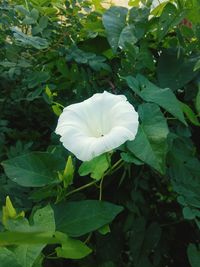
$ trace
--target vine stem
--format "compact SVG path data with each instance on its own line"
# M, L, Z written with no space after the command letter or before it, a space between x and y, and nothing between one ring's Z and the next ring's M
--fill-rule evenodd
M109 174L111 174L116 171L124 165L122 164L124 164L122 159L121 159L115 163L104 175L100 180L100 182L99 189L100 187L99 200L103 199L102 198L102 193L103 187L102 189L104 177ZM66 194L66 197L70 195L80 191L91 186L95 185L98 181L95 180L91 182L75 189Z
M105 176L114 172L119 169L117 168L115 167L119 167L117 166L119 165L124 162L123 161L122 159L121 159L117 161L104 175Z
M97 181L95 181L97 180L93 181L80 187L73 190L66 194L66 197L72 194L80 191L93 185L96 184Z
M102 198L102 194L103 186L104 175L101 179L99 189L100 187L99 194L99 199L101 202Z

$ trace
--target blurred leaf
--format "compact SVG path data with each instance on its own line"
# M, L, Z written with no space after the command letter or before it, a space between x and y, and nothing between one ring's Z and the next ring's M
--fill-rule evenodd
M31 46L35 48L41 50L39 49L44 49L48 47L49 45L48 41L45 39L40 37L32 36L25 34L21 31L14 27L12 27L12 31L14 32L14 36L17 42L22 45L26 45Z
M28 75L26 80L28 84L29 89L30 88L33 88L46 82L50 77L49 73L44 71L35 71L33 72L29 75ZM38 89L41 94L42 89L40 88ZM35 92L31 93L34 94L34 93Z
M198 60L195 65L194 67L194 71L196 71L200 69L200 60Z
M199 178L200 168L200 162L194 155L194 148L192 145L190 139L186 138L175 137L172 143L171 149L170 149L168 157L169 171L169 176L170 176L174 191L175 191L179 194L184 197L184 202L192 207L196 207L200 208L200 182Z
M195 245L196 244L189 244L188 248L187 249L187 253L191 267L199 267L200 265L200 252Z
M189 121L196 126L200 126L200 122L198 121L197 117L191 108L186 104L182 102L180 102L182 109Z
M197 94L195 103L196 109L199 115L200 115L200 86L199 84L198 93Z
M33 8L30 13L30 15L36 22L39 17L39 11L35 8Z
M192 209L191 209L188 207L184 207L183 210L183 215L185 219L191 220L195 218L196 216Z
M144 218L141 217L134 220L131 231L130 244L130 251L133 258L134 263L137 264L137 262L138 262L142 247L145 235L145 222Z
M0 257L1 267L22 267L22 264L21 266L17 260L16 262L16 257L14 253L6 248L0 247Z
M43 30L47 27L48 23L48 17L44 16L40 18L39 23L40 28Z
M16 5L15 7L15 11L16 10L22 14L26 16L27 16L29 15L29 11L22 5Z
M99 233L102 233L100 234L105 235L111 232L109 225L110 224L107 224L98 229Z

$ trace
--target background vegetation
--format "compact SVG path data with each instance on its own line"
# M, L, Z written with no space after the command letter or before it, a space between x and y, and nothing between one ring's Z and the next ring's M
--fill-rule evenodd
M200 267L199 231L200 225L200 163L199 159L200 113L200 0L187 0L165 1L152 10L151 1L130 0L129 8L115 6L106 8L101 1L25 0L1 0L0 7L0 158L2 164L0 178L1 223L0 228L0 257L1 267L60 267L64 266L95 267L165 267ZM123 145L107 158L103 155L94 162L82 163L69 155L59 142L59 138L54 132L58 117L62 110L63 106L82 101L95 93L105 91L118 94L124 94L139 112L140 126L136 139Z

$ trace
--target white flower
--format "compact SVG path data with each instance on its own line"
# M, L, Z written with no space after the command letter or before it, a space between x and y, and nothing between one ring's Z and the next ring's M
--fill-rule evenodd
M121 95L114 95L105 91L103 93L98 93L86 100L80 103L70 105L65 108L59 118L55 132L61 136L60 140L66 148L70 151L79 159L83 161L88 161L95 157L112 150L129 140L134 140L139 124L138 119L138 115L134 108L127 100L125 96Z

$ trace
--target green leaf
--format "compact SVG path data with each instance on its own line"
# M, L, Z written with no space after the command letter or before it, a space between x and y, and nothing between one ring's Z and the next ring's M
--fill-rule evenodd
M85 257L93 251L85 244L82 241L70 238L66 235L58 232L54 235L62 241L62 246L55 249L58 257L60 257L68 259L80 259Z
M183 210L183 215L185 219L191 220L195 219L196 215L194 211L189 207L184 207Z
M30 15L36 22L39 17L39 13L37 9L35 8L33 8L30 13Z
M31 74L27 76L26 82L28 83L28 87L31 88L33 88L37 86L43 84L41 83L46 83L47 81L50 77L49 73L44 71L34 71L32 72L31 73Z
M97 157L96 157L90 161L83 162L80 167L79 170L79 174L80 176L84 176L90 174L91 178L98 180L102 178L105 172L109 167L110 162L109 164L110 159L108 159L108 154L103 154Z
M157 73L158 80L161 87L165 88L165 87L169 88L173 90L181 89L181 88L192 80L197 74L198 73L193 71L194 66L197 60L196 57L186 57L181 53L178 57L178 53L177 50L171 49L166 49L168 50L164 50L158 60Z
M155 249L155 248L158 244L160 240L162 231L160 225L156 222L152 222L148 228L146 230L144 241L143 250L146 251L150 252Z
M40 37L32 36L25 34L21 31L14 27L11 28L14 33L14 36L16 40L19 44L24 45L31 46L39 50L47 48L49 45L48 41L45 39Z
M181 21L184 17L184 14L177 9L176 6L171 3L168 3L168 4L164 6L161 16L160 15L159 20L157 28L157 33L159 41L161 41L168 31L181 22Z
M124 27L120 35L118 43L118 46L122 48L126 48L126 43L128 43L135 44L138 40L137 36L136 35L136 31L134 25L129 25L125 27Z
M1 61L0 64L0 66L2 66L6 68L11 68L16 66L18 64L14 62L5 61Z
M126 18L128 11L128 9L123 7L111 7L103 14L103 18L102 19L104 27L105 27L108 40L109 43L114 52L116 52L119 45L120 36L122 31L126 25Z
M110 223L123 209L121 206L118 206L108 202L92 200L83 200L85 201L80 201L64 203L57 205L53 207L55 216L56 225L56 229L71 236L81 236L85 234L98 229L106 224Z
M35 24L36 22L32 17L26 16L23 20L23 24L32 25L30 24Z
M22 186L31 187L39 187L51 184L59 183L60 182L58 178L57 172L64 169L65 164L64 159L50 153L40 152L33 152L28 154L27 154L10 159L2 162L3 167L6 174L11 180L17 183Z
M200 185L199 177L200 169L200 161L194 156L194 152L195 148L189 138L181 138L176 137L173 141L170 149L168 154L169 176L170 176L174 191L175 191L180 195L184 197L184 202L191 207L195 207L200 208L200 189L199 191Z
M136 79L131 76L124 77L129 87L144 100L148 102L152 102L158 105L166 110L176 118L178 119L185 124L186 124L182 110L180 104L175 95L169 88L162 89L157 86L141 75L137 75Z
M42 245L38 244L40 245L21 245L13 249L13 251L15 254L16 260L20 263L22 267L32 267L37 258L40 254L42 250L45 246L46 245Z
M187 249L187 253L188 257L191 267L199 267L200 265L200 252L195 245L196 244L189 244L188 248Z
M182 109L189 121L193 124L197 126L200 126L200 122L198 121L197 117L191 108L186 104L182 102L180 102Z
M105 235L111 232L109 225L110 224L107 224L98 229L98 232L102 234L103 235Z
M29 16L30 14L28 10L22 5L16 5L14 8L15 10L19 12L25 16Z
M39 23L40 28L43 30L47 27L48 23L48 17L44 16L40 18Z
M52 209L50 205L47 205L46 207L36 210L36 211L33 216L33 221L34 225L32 226L26 226L25 230L28 231L36 231L46 232L46 231L53 234L55 231L55 225L54 214ZM23 244L25 245L20 245L15 248L14 248L13 252L16 254L16 258L20 263L23 267L32 267L33 264L37 258L40 254L42 250L45 246L45 244L39 244L33 245ZM19 231L19 227L18 229L13 229L13 231Z
M158 171L163 174L165 173L166 158L167 148L167 136L169 132L167 124L165 119L163 115L158 106L154 104L150 104L146 103L139 106L138 110L140 118L142 122L140 126L137 134L135 140L127 142L127 146L130 151L138 158L152 167Z
M141 253L143 243L145 236L145 221L143 217L139 217L134 220L132 227L132 231L130 237L130 250L131 256L133 257L133 261L136 265L137 264L139 257Z
M198 93L197 94L195 103L196 109L199 115L200 115L200 86L199 84Z
M143 161L140 160L135 157L132 153L128 151L129 152L124 153L126 152L124 152L120 154L122 159L126 162L130 163L134 163L136 165L142 165L144 164Z
M22 267L16 259L16 257L14 253L6 248L0 247L0 257L1 267Z
M200 69L200 60L198 60L195 65L193 70L196 71Z
M60 115L62 112L62 110L59 104L55 103L57 104L53 104L52 107L53 112L58 116L60 116Z
M39 230L39 229L44 232L55 232L56 225L55 227L55 225L54 212L50 205L48 205L43 208L36 210L33 216L33 221L35 227L36 225L38 232Z

